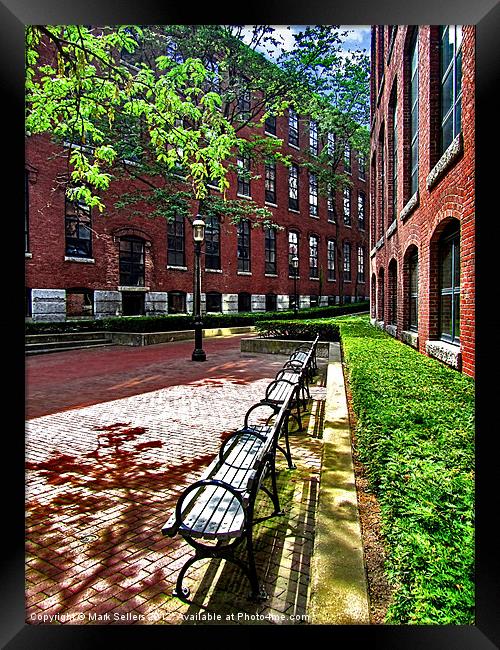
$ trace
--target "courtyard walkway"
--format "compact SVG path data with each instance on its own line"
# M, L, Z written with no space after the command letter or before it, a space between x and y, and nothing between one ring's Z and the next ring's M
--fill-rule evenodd
M317 524L324 441L326 359L322 362L317 384L312 390L305 430L291 433L292 452L297 469L292 471L278 458L280 499L286 515L261 522L255 529L258 572L271 598L259 605L248 601L248 581L235 565L207 559L193 566L184 583L191 588L193 603L186 604L171 595L178 571L193 551L181 538L163 538L161 528L172 512L180 492L200 475L218 450L225 435L242 424L245 411L263 396L265 389L287 357L240 354L240 336L205 339L206 363L191 362L192 340L140 348L117 347L63 352L27 358L26 488L27 512L26 549L26 623L31 624L300 624L317 622L311 616L311 585L324 579L326 563L334 567L329 531ZM327 561L312 558L317 543L328 550Z

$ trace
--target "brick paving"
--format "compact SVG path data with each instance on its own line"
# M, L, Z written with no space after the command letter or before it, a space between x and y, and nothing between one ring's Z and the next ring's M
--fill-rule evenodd
M271 598L258 605L247 600L248 580L234 564L207 559L193 565L184 581L191 589L193 603L186 604L171 595L178 571L193 551L180 537L164 538L160 532L183 488L197 478L216 453L225 435L242 424L243 414L259 398L286 358L264 355L239 355L239 336L210 347L209 362L188 365L182 355L192 347L176 343L152 346L156 349L120 349L84 350L36 357L27 381L32 413L50 410L49 414L30 418L26 424L26 479L27 483L26 584L27 623L82 624L236 624L307 623L308 590L321 465L321 420L323 389L319 388L309 407L309 430L291 435L292 454L298 469L290 471L280 459L278 483L284 515L264 521L255 528L258 572ZM111 391L92 396L88 380L90 367L99 367L102 378L112 388L118 378L137 377L139 366L144 376L153 376L162 364L170 365L170 372L163 371L163 387L141 393L143 384L133 384L135 394L104 401ZM43 367L59 368L44 389L42 380L35 381L36 370ZM70 408L69 395L88 405ZM269 506L264 495L258 505L263 511ZM67 375L64 395L57 391L64 382L64 367ZM80 361L81 377L75 371L75 358ZM175 374L177 365L185 368Z

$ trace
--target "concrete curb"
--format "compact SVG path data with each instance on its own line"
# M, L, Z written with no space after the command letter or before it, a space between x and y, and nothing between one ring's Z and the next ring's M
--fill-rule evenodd
M312 624L354 625L352 624L370 624L368 593L351 447L351 439L347 403L339 343L331 343L328 367L323 439L323 454L314 548L312 559L312 572L310 592L310 615Z

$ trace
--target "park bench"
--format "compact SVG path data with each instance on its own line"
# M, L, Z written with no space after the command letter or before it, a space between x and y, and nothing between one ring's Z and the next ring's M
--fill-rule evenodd
M301 430L300 409L300 393L315 361L317 338L307 349L302 346L289 357L295 364L285 369L286 376L276 379L269 384L263 399L248 409L242 427L225 439L217 455L198 481L187 487L179 497L174 512L162 529L162 534L173 537L179 533L196 551L185 563L179 572L173 594L188 603L190 590L182 584L187 571L192 564L204 558L220 558L236 564L248 578L251 586L250 598L256 601L267 600L267 594L259 582L256 567L253 543L253 526L272 517L284 514L280 507L277 488L275 460L277 449L284 455L290 469L294 469L288 438L288 422L294 407L298 415L296 419ZM274 508L271 514L260 518L255 517L256 498L261 489L270 499ZM242 542L246 543L246 563L234 554ZM270 489L263 483L269 477L271 482ZM284 439L284 448L279 442Z
M218 455L206 470L200 479L184 490L177 503L175 511L162 529L162 533L172 537L179 533L195 550L194 555L187 560L178 574L174 595L187 602L190 594L189 589L183 586L183 579L189 567L195 562L204 558L220 558L234 563L243 571L251 585L251 599L258 601L266 600L267 595L259 582L256 569L252 535L254 526L264 520L284 513L280 509L276 480L275 459L276 449L280 448L278 442L289 415L290 403L296 386L290 383L287 391L283 393L281 407L269 403L253 405L246 414L244 426L227 438L221 447ZM255 503L259 490L264 491L272 501L273 511L271 515L259 518L254 517ZM264 422L251 423L248 418L257 411L257 407L270 409L271 413ZM247 563L235 556L235 551L242 541L246 541ZM264 485L264 479L271 477L271 490Z

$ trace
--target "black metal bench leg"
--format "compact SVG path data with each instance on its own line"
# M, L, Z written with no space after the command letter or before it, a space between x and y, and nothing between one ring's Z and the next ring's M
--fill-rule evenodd
M292 460L290 447L289 442L288 430L289 414L287 414L284 423L284 434L285 444L286 450L283 452L286 458L288 465L288 469L297 469Z
M203 557L196 552L195 555L188 559L181 569L178 575L175 588L172 595L178 598L187 603L190 595L190 590L182 585L184 577L189 567L198 560Z
M248 568L246 572L250 582L252 590L250 595L250 599L256 602L261 602L267 600L269 596L263 587L259 584L253 547L252 532L251 528L247 531L246 535L248 558Z

